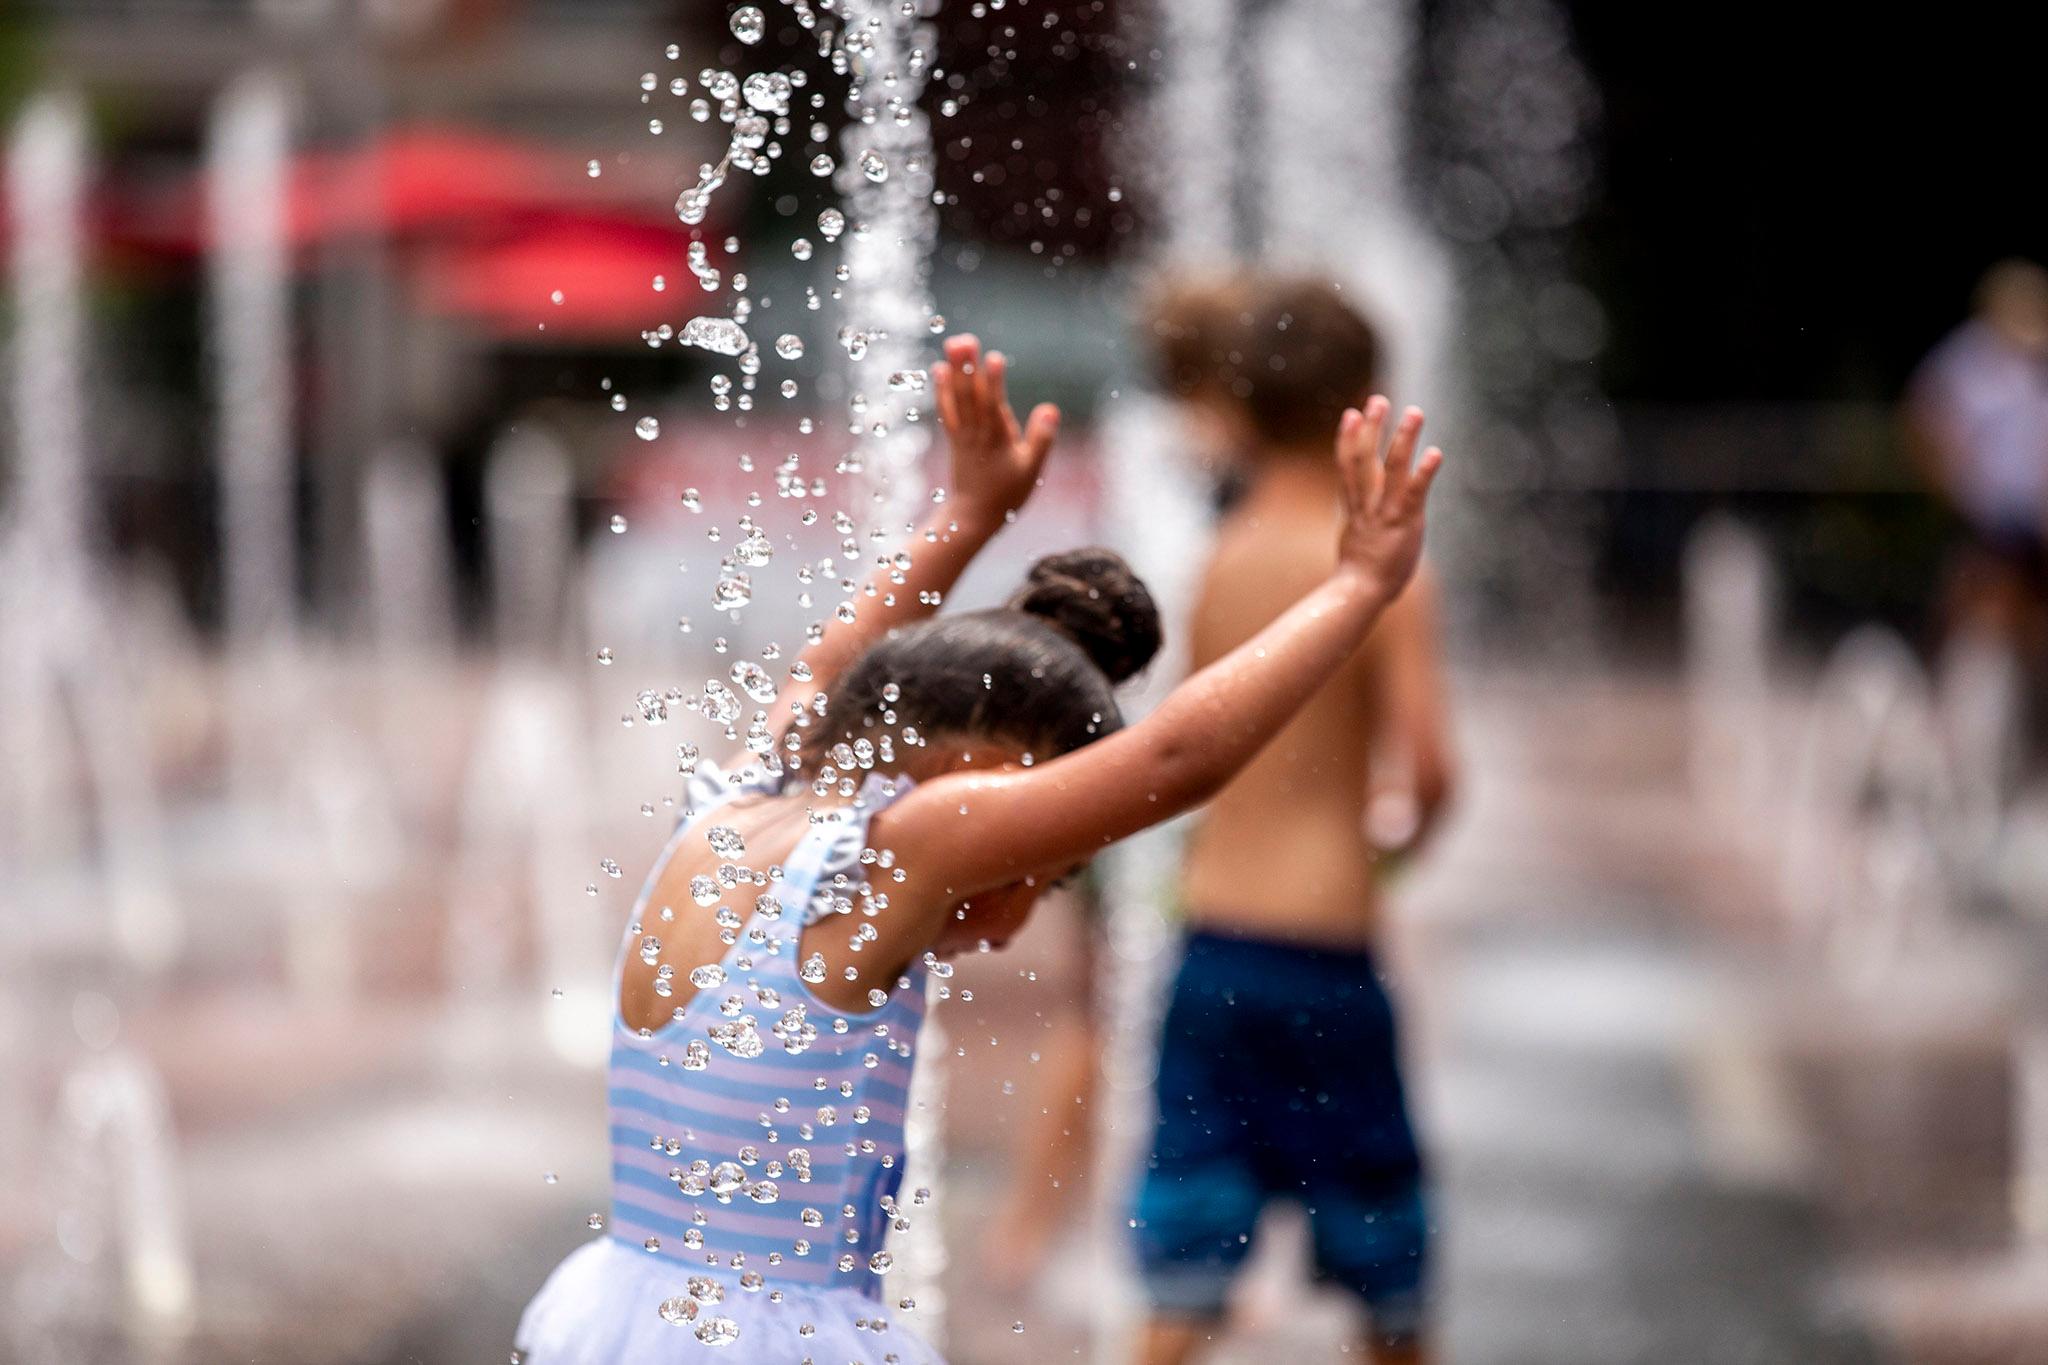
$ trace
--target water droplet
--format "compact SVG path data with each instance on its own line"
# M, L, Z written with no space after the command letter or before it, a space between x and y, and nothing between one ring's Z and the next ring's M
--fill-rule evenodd
M652 416L644 416L635 423L635 434L644 441L653 441L660 435L660 425L657 419Z
M709 1346L720 1347L732 1344L740 1336L740 1329L733 1319L725 1317L712 1317L699 1324L695 1330L695 1336L701 1342Z
M612 534L623 534L628 528L627 518L621 514L615 514L610 518L609 525Z
M602 1230L605 1220L603 1214L593 1212L586 1218L586 1226L593 1231Z
M762 665L746 660L734 663L730 673L732 680L754 701L765 704L773 702L778 691L773 679Z
M799 237L794 240L791 245L792 256L799 261L807 261L812 258L813 250L812 244L807 239Z
M743 84L742 93L748 105L764 114L782 116L788 113L792 84L788 76L780 72L760 72L748 76Z
M745 572L734 571L723 575L714 586L712 600L714 608L721 610L735 611L751 601L751 581ZM724 719L721 723L729 724L738 717L736 708L731 718Z
M722 984L727 980L727 975L723 967L717 964L706 964L694 968L690 974L691 983L700 989L710 989Z
M785 360L796 360L804 354L804 344L800 337L792 333L785 333L778 337L775 343L776 354Z
M739 561L752 567L758 567L769 562L773 554L773 543L759 527L751 527L740 543L735 547L734 554Z
M709 264L706 246L700 241L690 242L686 255L686 264L706 292L717 291L722 279L721 271Z
M810 164L810 168L814 176L823 177L831 175L835 168L835 163L832 157L826 154L820 153L813 158Z
M802 979L808 983L815 984L822 983L827 977L827 966L821 953L814 952L802 965L799 973Z
M750 1017L735 1021L722 1022L708 1030L711 1040L734 1056L746 1059L760 1056L765 1050L765 1045Z
M868 148L859 154L858 163L863 174L869 182L880 183L887 181L889 173L888 165L878 152Z
M923 391L927 386L928 377L923 370L899 370L891 373L888 378L888 385L891 390L900 391Z
M735 10L730 19L730 30L741 42L751 45L760 42L765 33L765 16L759 8L748 4Z
M820 212L817 222L820 233L828 240L836 240L844 230L846 221L842 212L833 208L827 208Z
M601 174L601 165L598 160L592 159L587 162L586 172L590 178L599 178Z
M894 1263L892 1255L886 1251L877 1251L868 1258L868 1268L874 1275L886 1275L893 1267Z
M685 323L677 339L683 344L731 356L741 355L751 343L746 333L738 323L726 317L704 316L691 319Z
M708 717L718 724L729 726L737 721L743 709L738 697L724 684L713 678L705 682L703 689L705 699L704 708Z
M659 1316L666 1322L678 1326L685 1325L694 1320L698 1313L698 1304L687 1296L677 1295L662 1301L658 1309Z

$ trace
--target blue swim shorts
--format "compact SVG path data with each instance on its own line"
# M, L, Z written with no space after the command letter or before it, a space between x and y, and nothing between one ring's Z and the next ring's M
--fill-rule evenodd
M1222 1313L1227 1288L1250 1249L1254 1227L1265 1204L1282 1199L1300 1202L1308 1214L1317 1276L1357 1294L1371 1312L1374 1336L1394 1344L1413 1339L1422 1329L1428 1224L1421 1165L1399 1074L1394 1015L1370 955L1197 933L1187 943L1162 1033L1156 1134L1134 1213L1139 1261L1155 1313L1209 1318Z

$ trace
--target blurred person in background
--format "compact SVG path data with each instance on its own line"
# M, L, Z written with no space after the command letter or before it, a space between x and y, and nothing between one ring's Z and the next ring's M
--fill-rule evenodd
M1208 806L1190 840L1181 885L1188 935L1162 1035L1155 1143L1136 1203L1136 1238L1151 1314L1141 1349L1145 1365L1177 1365L1223 1334L1228 1294L1266 1204L1283 1198L1306 1206L1317 1277L1356 1294L1371 1317L1361 1354L1384 1363L1424 1361L1428 1219L1420 1157L1407 1112L1392 1008L1373 955L1391 857L1416 850L1437 825L1454 785L1434 587L1424 570L1340 671L1306 699L1301 711ZM1328 533L1342 494L1325 452L1345 410L1373 387L1380 358L1376 333L1335 287L1321 281L1237 279L1174 286L1161 295L1150 322L1164 377L1209 439L1240 453L1236 496L1229 501L1192 621L1192 668L1204 668L1252 638L1332 567Z
M1076 968L1066 983L1068 995L1044 1015L1042 1035L1035 1039L1023 1121L1008 1169L1008 1180L984 1245L983 1266L999 1290L1021 1295L1051 1261L1060 1233L1076 1227L1075 1213L1083 1209L1094 1160L1093 1128L1102 1042L1097 997L1104 955L1104 915L1097 875L1092 868L1074 879L1050 908Z
M1910 382L1906 404L1907 441L1925 477L1962 520L1968 540L1955 565L1946 607L1951 632L1975 632L2011 652L2038 681L2048 644L2048 271L2031 261L2013 259L1992 266L1977 287L1972 316L1934 347Z

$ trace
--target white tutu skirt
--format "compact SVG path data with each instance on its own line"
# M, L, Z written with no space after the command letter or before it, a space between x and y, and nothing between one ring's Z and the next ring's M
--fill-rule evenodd
M607 1236L591 1241L568 1256L552 1273L523 1313L514 1342L522 1365L663 1365L667 1362L723 1362L734 1365L944 1365L944 1360L900 1321L906 1315L848 1289L826 1289L774 1283L753 1292L738 1288L736 1273L707 1270L726 1290L720 1302L696 1305L694 1317L678 1302L665 1317L662 1304L684 1298L692 1269ZM888 1319L887 1331L855 1324L879 1317ZM769 1299L770 1288L782 1290L781 1302Z

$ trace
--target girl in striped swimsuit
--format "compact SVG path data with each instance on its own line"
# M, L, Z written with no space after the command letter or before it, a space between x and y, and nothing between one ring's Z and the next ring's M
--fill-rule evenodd
M773 1365L926 1365L939 1359L915 1334L914 1304L890 1290L891 1232L914 1235L921 1195L902 1196L904 1112L928 976L956 952L1005 943L1041 893L1108 844L1205 801L1338 669L1412 574L1421 547L1425 497L1441 454L1414 455L1422 414L1410 408L1381 457L1384 399L1347 414L1336 445L1346 487L1337 572L1241 649L1189 679L1148 718L1125 729L1112 688L1144 666L1160 642L1158 617L1142 584L1107 550L1042 559L1008 608L933 618L965 566L1029 496L1057 430L1057 410L1041 404L1020 429L1004 395L1004 358L956 336L931 376L953 463L949 497L870 584L852 621L835 620L790 671L791 683L732 763L693 774L687 812L638 898L621 953L609 1088L614 1199L605 1234L566 1258L527 1308L514 1339L524 1365L648 1365L705 1358Z

